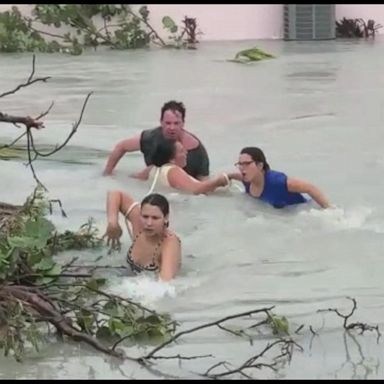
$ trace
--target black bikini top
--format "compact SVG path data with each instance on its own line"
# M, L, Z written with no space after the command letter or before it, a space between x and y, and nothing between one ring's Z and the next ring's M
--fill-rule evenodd
M142 233L143 232L139 232L135 237L129 249L127 256L127 262L130 266L133 273L139 273L145 270L148 271L155 271L159 270L159 266L156 262L156 259L158 259L161 248L164 238L163 236L156 245L154 249L153 255L152 258L152 262L144 266L138 264L133 261L132 257L132 253L134 245L138 238Z

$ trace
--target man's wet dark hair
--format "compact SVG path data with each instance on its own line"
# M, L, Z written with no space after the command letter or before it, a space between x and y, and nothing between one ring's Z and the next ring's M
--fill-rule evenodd
M184 104L181 102L179 102L172 100L164 104L162 108L161 109L161 120L163 119L164 113L168 110L170 110L174 112L178 112L181 114L183 122L185 120L186 110Z

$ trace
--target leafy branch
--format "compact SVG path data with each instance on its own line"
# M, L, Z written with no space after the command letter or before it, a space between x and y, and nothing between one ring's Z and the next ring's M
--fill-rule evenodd
M161 47L188 48L194 48L197 42L196 19L186 17L182 22L185 26L181 28L168 16L163 17L163 28L171 34L169 43L164 40L151 24L149 19L150 13L147 6L141 6L136 12L128 4L38 4L33 8L32 17L23 16L16 6L12 7L10 11L0 13L0 51L9 52L60 52L78 55L82 53L84 49L91 48L95 49L99 46L104 46L113 49L127 49L148 48L151 42ZM67 32L62 34L42 31L36 24L54 28L65 27ZM49 36L48 40L43 36Z

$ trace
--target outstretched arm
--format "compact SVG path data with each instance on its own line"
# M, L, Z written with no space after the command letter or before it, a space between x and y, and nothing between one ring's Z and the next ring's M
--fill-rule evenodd
M107 196L107 228L105 233L103 237L107 237L107 245L112 245L112 248L119 248L120 244L120 238L122 234L122 230L119 224L119 213L125 215L129 209L135 202L133 198L128 194L118 190L114 190L112 191L108 191ZM128 218L131 222L133 227L133 232L136 233L138 229L139 221L139 210L137 206L129 212Z
M174 278L180 269L181 263L181 244L179 240L176 235L168 235L164 241L162 250L160 270L159 276L162 281L168 281Z
M231 172L227 173L227 174L230 180L234 180L241 181L243 180L243 177L241 173L239 172Z
M168 179L169 183L173 188L181 190L187 192L195 194L202 194L214 191L217 187L224 186L227 184L227 180L224 175L220 175L213 178L202 181L195 179L186 173L182 168L178 167L173 167L168 174Z
M140 135L139 135L132 138L121 141L116 145L109 157L103 173L103 175L110 175L117 164L121 158L125 153L140 150Z
M293 192L306 193L323 208L328 208L331 206L330 203L321 191L317 187L310 183L298 179L288 178L287 181L287 185L288 191Z

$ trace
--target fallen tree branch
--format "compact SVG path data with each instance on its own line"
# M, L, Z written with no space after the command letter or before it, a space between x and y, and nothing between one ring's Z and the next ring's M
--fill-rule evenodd
M8 144L1 146L0 145L0 150L4 148L9 148L13 146L18 141L28 133L26 131L24 132L13 141L9 144Z
M354 313L357 308L357 303L355 299L354 298L346 297L351 300L353 304L353 306L350 313L346 315L341 314L338 309L334 308L330 308L322 310L318 310L318 312L334 312L340 317L344 319L343 324L344 329L348 331L354 329L360 329L362 335L365 331L376 331L378 336L377 341L381 337L381 333L380 333L378 325L374 326L369 325L364 323L358 322L348 324L348 321L350 318Z
M13 116L3 113L0 112L0 122L10 123L15 124L19 123L24 124L27 129L32 128L41 129L39 128L44 128L43 122L37 121L39 119L33 119L32 117L28 116Z
M30 131L29 130L28 134L30 137L31 148L36 155L42 157L48 157L52 155L62 149L69 141L76 132L82 120L84 112L90 96L94 93L93 92L89 92L86 97L84 102L83 103L78 121L74 123L71 132L61 145L57 145L54 150L51 151L47 153L43 153L38 151L35 146L33 137Z
M225 366L226 362L221 362L216 364L211 367L203 374L201 376L213 379L217 379L235 374L240 374L248 379L252 379L252 377L246 374L244 370L254 369L269 368L276 371L276 365L279 364L279 359L286 358L289 360L292 358L293 346L297 346L301 351L303 348L291 339L279 339L267 345L261 352L254 356L249 359L237 368L233 369L230 369ZM268 364L269 363L255 362L263 357L270 350L275 346L281 344L281 354L274 358L272 363ZM215 369L224 364L226 371L217 373L210 373Z
M55 102L52 102L48 109L35 118L28 116L13 116L0 112L0 122L12 123L13 124L24 124L26 131L18 137L10 144L0 147L0 149L5 148L10 148L25 135L27 135L27 147L28 161L26 165L30 167L33 177L37 184L47 191L47 189L38 177L32 163L39 157L49 157L63 148L69 141L76 132L82 120L85 109L89 99L93 92L89 92L86 97L81 109L80 115L77 121L73 124L71 132L69 134L62 144L56 145L55 149L47 153L43 153L36 149L34 142L34 139L31 128L39 129L44 128L44 123L40 119L48 114L51 110ZM0 98L15 93L22 88L29 86L36 82L41 81L45 82L51 77L34 78L36 57L37 56L33 55L32 64L32 70L26 82L19 85L12 90L5 92L0 95Z
M155 348L149 353L140 359L144 364L145 362L144 360L150 359L156 353L163 348L176 340L183 335L187 334L203 329L221 324L223 322L240 317L249 316L256 313L267 313L275 307L273 305L272 307L259 309L245 312L233 315L231 315L213 322L207 323L178 333L168 340Z
M33 79L33 78L35 71L35 58L36 60L35 54L33 54L32 65L32 69L31 73L26 82L18 85L18 86L11 90L0 94L0 98L10 95L15 93L22 88L27 87L37 82L45 82L51 78L50 76L45 77L41 77Z
M47 319L53 325L54 325L59 332L68 336L77 341L82 341L90 345L97 350L112 356L120 358L123 358L122 354L104 346L96 339L75 329L68 321L67 319L63 317L59 311L53 306L51 301L45 299L43 294L38 295L35 293L31 293L25 289L21 289L17 286L3 286L0 292L2 296L8 295L8 299L13 297L27 303L42 316ZM124 358L131 359L125 355Z

